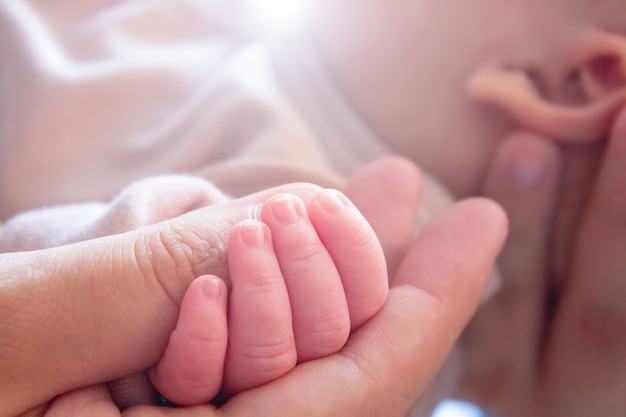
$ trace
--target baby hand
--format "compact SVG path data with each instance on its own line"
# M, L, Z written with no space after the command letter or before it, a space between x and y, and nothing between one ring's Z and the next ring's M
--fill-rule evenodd
M273 197L264 203L260 210L261 221L249 220L238 223L229 236L229 265L232 290L226 315L226 290L223 283L214 277L201 277L191 284L182 302L178 323L163 357L151 374L152 381L161 394L173 403L189 405L211 401L221 390L227 396L268 383L288 373L297 363L327 356L341 350L352 329L357 328L374 315L384 304L388 290L387 271L383 252L374 232L361 214L343 194L332 190L323 190L307 207L295 196L286 194Z

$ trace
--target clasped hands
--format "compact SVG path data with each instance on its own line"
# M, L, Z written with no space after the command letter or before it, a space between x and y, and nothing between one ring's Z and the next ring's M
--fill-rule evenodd
M4 319L0 331L1 366L0 393L5 415L43 415L54 412L61 399L64 411L89 410L90 415L120 415L102 383L154 365L161 357L178 317L178 307L191 281L206 273L228 278L225 246L232 227L248 217L252 208L278 194L295 195L306 205L319 195L321 188L297 183L209 207L136 231L44 250L2 255L0 305ZM348 188L347 195L368 195L359 209L380 232L380 244L388 251L408 251L394 276L386 302L372 318L356 325L342 349L322 359L301 363L280 379L236 394L219 408L209 405L171 409L142 406L125 410L124 415L255 415L260 416L403 415L432 378L477 306L496 257L506 236L506 217L498 205L479 197L455 205L434 218L414 241L413 225L419 200L420 174L412 163L393 158L374 163L358 174Z

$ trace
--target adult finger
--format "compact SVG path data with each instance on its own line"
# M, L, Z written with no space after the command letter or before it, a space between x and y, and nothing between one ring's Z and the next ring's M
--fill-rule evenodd
M552 219L560 168L559 154L552 142L534 134L521 132L507 138L496 154L484 186L485 195L499 202L510 218L510 232L498 261L501 280L499 291L484 305L480 307L465 333L463 338L468 350L467 366L463 381L464 395L483 405L487 405L494 411L529 397L537 368L536 362L546 316L548 277L546 266L546 255L548 244L548 232ZM519 409L524 408L526 404L514 404Z
M72 389L114 379L152 366L160 357L175 326L179 306L186 288L198 276L209 274L228 277L225 259L228 234L234 224L250 216L253 207L275 194L290 192L307 201L320 191L319 187L301 184L281 187L223 204L202 209L169 221L124 234L41 251L2 254L0 265L0 309L3 319L0 323L0 367L3 371L0 381L0 401L6 414L17 414Z
M416 218L420 196L422 176L416 165L407 159L399 157L386 157L375 161L358 172L351 178L345 189L345 193L361 212L371 225L375 232L383 248L390 276L394 276L397 269L405 255L407 250L414 238L416 229Z
M624 330L626 326L626 261L623 254L626 243L626 134L626 111L622 111L615 124L588 206L583 218L576 244L570 278L562 294L563 300L554 323L554 337L549 344L547 378L551 390L548 394L554 399L554 415L582 416L587 415L620 415L626 407L626 398L623 394L626 387L626 334ZM583 402L574 402L570 399L580 397L589 399Z
M238 395L225 405L224 413L228 415L287 416L403 416L417 396L436 372L477 306L506 233L506 220L501 208L481 198L457 204L434 219L418 237L400 268L389 295L388 301L379 313L351 336L346 346L339 354L300 365L283 378L272 383Z
M78 416L86 412L90 415L101 417L120 417L120 411L113 402L110 394L105 385L97 385L78 389L62 395L54 400L47 410L41 410L41 413L36 413L32 415L28 417L42 416L49 417L59 417Z
M203 405L188 407L175 408L159 407L143 405L141 406L136 406L124 411L122 414L123 417L217 417L221 415L215 407L211 405Z

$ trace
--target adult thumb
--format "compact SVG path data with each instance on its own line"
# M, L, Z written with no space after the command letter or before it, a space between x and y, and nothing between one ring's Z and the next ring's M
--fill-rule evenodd
M372 226L383 248L389 271L389 275L393 276L405 255L408 248L416 235L417 217L422 185L422 176L418 168L412 161L399 157L385 157L371 163L356 173L349 181L344 192L359 209Z

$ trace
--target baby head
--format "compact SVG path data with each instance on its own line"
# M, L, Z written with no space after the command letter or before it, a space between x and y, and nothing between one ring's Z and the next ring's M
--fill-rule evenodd
M626 0L319 0L313 21L314 36L331 73L346 96L369 124L399 152L411 158L438 177L458 196L464 196L474 192L498 142L505 134L521 127L539 132L560 141L590 141L606 136L612 120L626 98Z

